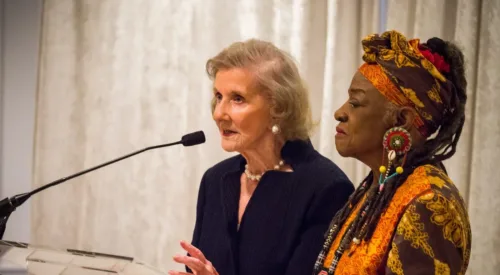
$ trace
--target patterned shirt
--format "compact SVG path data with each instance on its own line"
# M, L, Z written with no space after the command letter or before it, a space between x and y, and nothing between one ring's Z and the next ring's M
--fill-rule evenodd
M363 241L359 245L348 248L339 261L335 274L340 275L363 274L465 274L470 257L471 239L470 224L465 205L457 189L445 173L436 167L429 165L419 167L411 174L403 185L399 187L384 213L383 212L371 239L367 242ZM355 207L352 213L337 236L327 256L324 266L328 267L333 259L334 253L347 227L353 220L358 212L363 199Z

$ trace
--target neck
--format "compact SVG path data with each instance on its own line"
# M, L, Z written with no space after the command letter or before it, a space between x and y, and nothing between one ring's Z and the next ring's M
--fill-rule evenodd
M268 170L272 170L275 165L279 164L281 157L281 150L285 142L281 140L278 141L274 138L270 139L267 139L250 149L241 152L241 154L246 160L248 167L249 171L253 174L261 174Z
M358 160L362 162L370 168L372 172L373 176L372 182L366 184L372 184L370 185L376 184L378 185L379 178L380 176L380 172L379 170L381 165L387 166L387 163L383 163L382 162L382 158L383 148L381 148L371 153L361 156L356 157ZM387 157L385 157L386 162L387 162Z

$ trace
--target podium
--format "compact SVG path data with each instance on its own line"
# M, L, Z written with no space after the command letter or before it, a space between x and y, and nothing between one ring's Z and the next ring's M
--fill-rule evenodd
M69 249L65 250L61 249L60 250L34 246L24 243L0 240L0 274L3 275L104 275L165 275L168 274L145 264L132 258L128 257Z

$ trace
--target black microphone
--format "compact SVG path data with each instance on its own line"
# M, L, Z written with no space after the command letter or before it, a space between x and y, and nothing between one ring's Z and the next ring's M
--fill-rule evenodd
M4 232L6 227L7 220L12 212L26 201L33 195L53 186L57 185L74 178L95 170L130 157L149 150L181 144L185 146L192 146L204 143L206 140L203 131L197 131L183 136L180 141L148 147L107 162L71 175L57 180L33 190L33 191L16 195L9 198L8 197L0 201L0 240L3 239Z
M181 139L181 143L185 146L191 146L200 144L205 142L205 136L202 130L188 134L184 135Z

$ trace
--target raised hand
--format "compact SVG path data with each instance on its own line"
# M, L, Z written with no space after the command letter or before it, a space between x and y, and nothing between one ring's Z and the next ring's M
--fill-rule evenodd
M204 255L199 249L188 243L184 241L181 241L181 247L191 256L183 255L177 255L173 257L174 261L178 263L183 264L187 266L192 270L195 275L220 275L213 266L211 262L206 259ZM174 271L167 272L171 275L187 275L191 273Z

